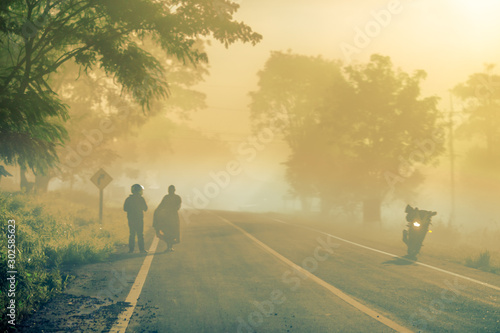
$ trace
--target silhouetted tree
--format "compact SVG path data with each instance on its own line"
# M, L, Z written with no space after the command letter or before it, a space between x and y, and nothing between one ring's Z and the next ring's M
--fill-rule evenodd
M303 208L308 210L310 198L320 195L318 185L325 173L317 173L318 169L326 169L330 164L330 160L324 158L329 152L324 148L318 149L320 128L320 122L322 118L321 106L333 83L341 85L346 82L341 75L338 63L318 57L311 57L280 52L273 52L265 65L263 70L258 73L259 79L259 90L250 94L252 99L251 108L251 117L256 130L262 127L269 127L281 133L292 150L292 154L287 163L287 177L295 194L300 198Z
M411 177L422 178L414 171L415 165L431 163L444 150L442 136L439 132L437 101L437 97L421 97L420 82L427 76L423 70L417 70L411 75L393 67L390 57L378 55L372 55L369 63L364 65L350 66L346 68L347 78L356 91L356 97L351 116L353 120L351 138L354 142L356 163L353 167L353 182L363 205L363 217L365 222L380 221L380 207L385 196L398 182ZM402 162L407 170L401 175Z
M168 78L170 95L168 99L157 101L151 105L147 115L136 111L141 108L135 101L120 93L120 89L106 75L103 70L96 68L88 71L88 75L79 76L79 66L72 62L68 62L53 79L57 82L55 91L69 107L69 120L65 123L69 136L65 146L57 149L58 156L60 160L58 168L51 168L44 174L38 173L35 177L35 188L37 192L45 192L48 187L50 180L56 176L65 181L73 181L77 177L89 178L99 167L108 166L120 157L116 150L115 141L135 135L149 118L158 114L165 115L175 114L182 118L189 117L190 112L203 108L205 104L205 95L190 88L203 80L204 75L208 73L207 65L203 63L197 65L185 64L174 57L166 55L151 42L145 42L148 51L152 53L161 63L165 64L165 71ZM101 122L109 123L110 130L106 131L101 130ZM200 40L197 47L202 49L203 45ZM167 127L162 134L166 140Z
M0 58L2 63L0 69L0 157L6 163L28 166L36 173L45 171L57 162L57 146L63 144L67 134L62 123L68 118L67 108L53 89L50 78L67 61L72 60L86 71L99 66L127 93L145 109L149 108L151 99L169 96L169 92L164 73L164 66L141 45L141 41L152 40L167 54L174 56L183 62L196 64L207 61L207 55L196 46L196 41L201 37L211 36L225 45L238 41L257 43L262 37L245 24L234 20L232 16L240 5L226 1L220 1L216 7L211 0L192 1L116 0L67 0L61 1L5 0L0 3Z
M500 187L498 179L498 171L500 167L500 124L500 75L494 73L495 66L491 64L486 64L483 72L471 74L467 81L456 86L452 91L454 95L459 97L463 103L463 112L464 118L457 128L457 138L467 140L467 151L463 158L462 171L466 176L461 181L470 193L477 191L473 198L490 198L493 193L497 193ZM489 200L479 199L478 204L487 204L484 210L495 211L497 206L496 202L486 202Z
M259 91L252 93L252 116L255 124L272 124L282 131L290 146L292 152L287 164L289 181L298 194L320 196L325 213L335 204L345 204L355 202L363 202L363 217L365 222L380 221L380 206L387 194L401 184L414 186L422 179L414 165L431 163L443 150L443 141L438 129L437 97L421 98L419 85L426 73L417 70L412 76L394 68L389 58L374 54L368 64L347 67L342 69L338 63L318 58L279 53L273 53L263 69L259 74ZM406 171L401 172L402 162Z
M485 66L484 72L471 74L467 81L458 85L453 89L453 93L465 102L464 112L468 115L467 119L461 127L461 131L469 137L479 137L485 144L486 153L491 156L500 154L498 148L500 145L500 76L493 73L494 65L490 64Z

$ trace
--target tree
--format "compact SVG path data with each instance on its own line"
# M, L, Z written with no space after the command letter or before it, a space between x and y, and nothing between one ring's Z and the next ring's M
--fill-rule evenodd
M259 74L259 91L251 94L252 98L251 110L254 123L272 122L282 131L290 146L292 152L287 164L287 171L291 185L299 194L320 196L325 214L334 204L347 205L356 202L363 202L363 217L365 222L380 221L380 206L387 194L401 182L415 186L421 178L414 165L431 163L443 150L443 139L437 134L439 113L436 107L437 97L421 98L419 84L426 74L421 70L411 75L393 68L390 58L374 54L368 64L342 68L339 63L318 58L279 53L273 53L263 69ZM402 161L407 171L401 171Z
M292 154L287 162L287 177L295 194L301 199L302 205L307 211L309 198L318 195L318 170L328 162L323 159L323 154L317 148L319 142L318 138L321 114L320 107L332 84L342 85L343 80L338 63L318 57L311 57L280 52L272 52L263 69L258 73L259 79L259 90L250 94L252 101L250 106L252 120L255 130L265 127L270 127L281 133L292 150Z
M492 220L496 219L497 213L497 203L490 199L499 191L500 183L498 176L498 171L500 167L500 152L498 148L500 144L500 75L494 73L495 65L486 64L483 72L471 74L466 81L455 86L452 91L454 95L460 98L463 103L463 111L464 119L457 129L457 137L467 140L468 150L464 156L462 167L463 177L462 182L470 196L467 200L477 200L475 205L483 207L482 210L493 212Z
M200 82L209 71L204 63L196 65L184 64L173 56L168 56L148 41L145 46L160 62L168 64L168 74L170 97L164 100L158 101L150 106L147 116L137 111L140 107L135 101L121 94L119 88L98 67L88 71L87 75L79 77L79 66L73 62L66 63L54 78L57 83L54 89L65 103L69 106L69 119L66 123L68 138L64 147L58 147L57 152L60 162L57 168L51 168L44 174L38 173L35 177L35 189L38 193L47 191L50 180L57 177L63 180L73 182L77 177L88 178L100 167L107 166L122 157L116 150L116 141L126 137L135 135L149 118L159 115L167 115L176 114L180 118L186 118L192 112L205 107L205 95L194 90L190 87ZM102 129L102 122L110 124L108 130ZM199 40L197 48L203 49L203 43ZM164 141L166 136L164 131Z
M411 75L393 67L390 57L374 54L367 65L350 66L346 68L347 79L356 91L356 101L352 109L352 126L351 139L355 144L354 154L356 162L351 177L358 196L363 201L363 218L366 223L381 221L380 208L385 196L389 193L394 183L414 176L413 182L422 178L415 170L415 166L430 163L444 151L442 136L439 132L439 113L436 107L438 98L434 96L428 97L420 97L420 83L427 74L421 70L416 71ZM403 162L408 170L403 176L400 170Z
M453 93L465 102L465 112L468 117L467 121L462 126L461 131L469 137L479 137L485 144L486 153L491 156L499 155L497 147L500 146L500 76L493 73L495 65L487 64L483 73L475 73L469 76L468 80L464 83L459 84L453 89Z
M188 1L122 0L66 0L62 1L42 0L4 0L0 6L0 58L2 62L0 73L0 158L7 163L27 166L35 172L43 172L57 163L57 147L63 144L68 135L62 123L68 119L68 110L52 87L50 77L59 70L62 65L72 60L86 72L96 67L101 68L109 76L147 112L153 99L167 97L170 93L164 76L165 66L140 44L146 40L151 40L167 54L175 57L184 63L199 64L207 61L207 54L196 47L197 39L211 36L227 46L237 41L257 43L262 37L242 22L235 21L232 17L240 5L226 1L220 1L216 7L211 0Z

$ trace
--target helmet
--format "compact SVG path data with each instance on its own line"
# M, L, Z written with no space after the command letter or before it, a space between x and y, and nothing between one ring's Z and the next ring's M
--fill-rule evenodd
M142 193L142 192L144 189L145 188L141 185L139 184L135 184L131 186L131 191L133 194L138 193Z

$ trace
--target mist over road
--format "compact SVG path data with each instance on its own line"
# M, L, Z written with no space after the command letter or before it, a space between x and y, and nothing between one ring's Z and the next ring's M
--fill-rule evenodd
M151 229L146 234L146 245L151 251L148 255L128 254L125 246L105 262L78 267L72 273L75 278L64 291L36 312L20 326L21 332L65 332L69 331L126 332L395 332L500 332L500 276L470 268L430 255L424 250L416 263L397 256L405 253L404 244L381 242L376 230L342 229L335 223L289 215L265 214L219 211L200 211L182 220L181 243L175 247L175 252L163 252L167 246L152 235Z
M344 332L348 331L367 332L391 332L391 324L398 330L418 331L497 332L500 328L499 291L451 275L414 264L404 264L384 254L371 251L295 225L282 223L262 214L219 212L204 212L192 216L184 227L182 242L173 253L158 253L154 255L151 267L126 332ZM500 282L497 276L446 263L433 262L434 266L439 265L447 271L470 276L498 287ZM365 307L360 309L340 298L305 273L300 267ZM387 319L388 324L368 316L367 310ZM272 250L299 267L295 268L275 256ZM161 252L165 245L160 243L157 252ZM265 248L255 241L264 243Z

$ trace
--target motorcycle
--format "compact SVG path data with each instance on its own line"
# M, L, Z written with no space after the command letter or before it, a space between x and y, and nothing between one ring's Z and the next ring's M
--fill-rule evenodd
M431 218L437 214L437 212L428 211L424 210L419 210L418 208L414 208L409 205L407 205L405 210L407 223L407 229L403 230L403 241L407 246L408 248L406 257L415 260L420 251L424 240L428 232L432 232L429 229L431 222Z

